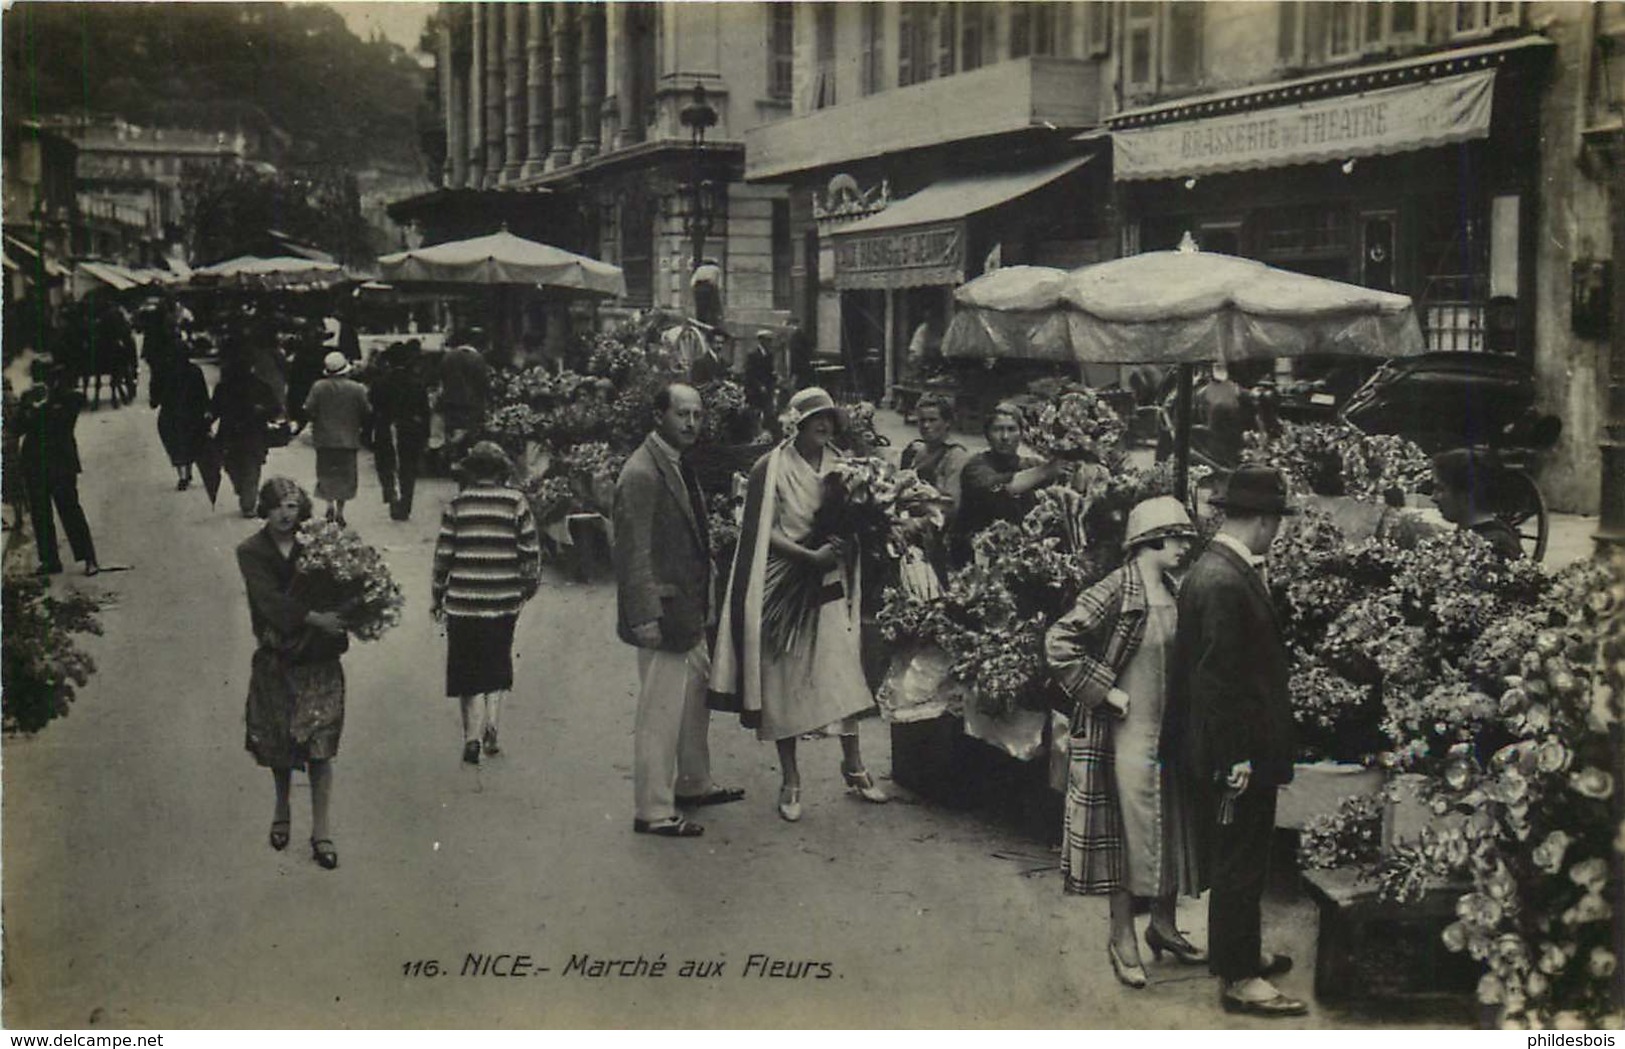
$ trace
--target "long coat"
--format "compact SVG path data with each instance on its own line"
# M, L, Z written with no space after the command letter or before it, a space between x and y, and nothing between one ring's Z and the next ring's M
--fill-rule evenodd
M651 436L628 458L619 476L614 499L614 560L617 583L617 635L628 644L636 644L631 627L658 620L661 630L660 650L686 653L703 639L710 617L712 573L703 494L695 485L692 499L682 474Z
M1296 745L1289 693L1289 661L1276 613L1261 576L1233 550L1220 543L1211 543L1187 576L1178 595L1178 625L1168 709L1160 745L1163 760L1180 760L1196 782L1208 788L1242 760L1252 762L1251 782L1261 787L1277 787L1291 781Z

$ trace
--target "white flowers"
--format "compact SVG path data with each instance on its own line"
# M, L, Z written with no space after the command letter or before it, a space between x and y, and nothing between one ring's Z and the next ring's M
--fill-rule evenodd
M1532 859L1537 868L1547 874L1557 874L1562 868L1564 855L1571 842L1570 836L1562 830L1554 830L1536 847L1532 854Z

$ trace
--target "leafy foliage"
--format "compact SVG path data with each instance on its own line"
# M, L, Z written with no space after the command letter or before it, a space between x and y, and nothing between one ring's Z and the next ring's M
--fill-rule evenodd
M430 77L410 53L389 42L359 40L330 6L304 3L220 3L200 4L46 3L13 5L4 13L5 106L14 114L84 113L115 114L137 124L216 130L282 131L293 137L289 160L358 168L375 159L416 165L418 144L418 112Z
M3 686L0 690L0 715L6 732L36 733L56 717L66 716L79 688L85 685L96 668L93 659L76 645L73 634L81 633L102 634L96 599L72 591L65 596L53 596L43 580L33 576L6 576L3 585Z

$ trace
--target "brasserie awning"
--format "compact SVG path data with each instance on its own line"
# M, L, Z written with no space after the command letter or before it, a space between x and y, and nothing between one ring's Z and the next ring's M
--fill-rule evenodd
M1177 99L1117 113L1107 120L1113 145L1113 178L1118 181L1180 178L1401 153L1489 137L1497 73L1519 54L1538 56L1553 50L1551 40L1536 34L1276 82ZM1100 137L1099 129L1074 138L1075 142Z
M835 286L842 289L887 288L958 284L964 282L966 267L966 218L1021 198L1082 167L1093 158L1087 154L1016 171L982 173L939 180L878 213L834 231Z

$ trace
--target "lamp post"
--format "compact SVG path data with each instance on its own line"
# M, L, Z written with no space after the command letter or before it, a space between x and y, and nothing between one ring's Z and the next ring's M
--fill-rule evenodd
M690 238L692 247L691 270L698 268L703 262L705 242L711 230L716 208L716 188L712 181L704 178L703 146L707 130L716 125L718 118L717 110L707 102L707 94L703 83L696 82L692 101L679 112L680 123L691 132L691 178L678 189L687 202L687 209L684 215L685 231Z

